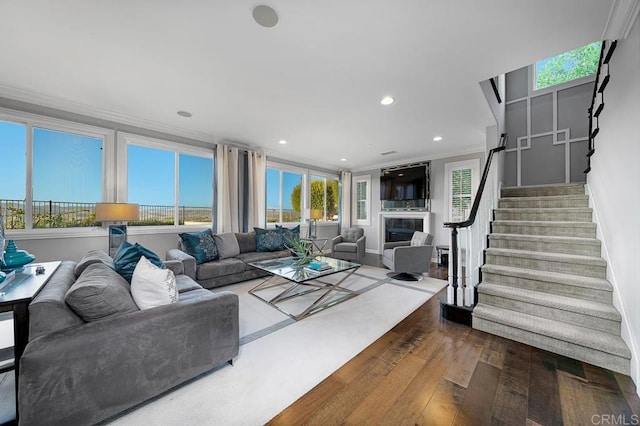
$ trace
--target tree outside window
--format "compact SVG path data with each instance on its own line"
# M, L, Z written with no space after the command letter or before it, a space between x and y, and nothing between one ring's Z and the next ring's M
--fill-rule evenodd
M539 61L535 65L535 89L540 89L563 83L591 75L596 73L598 66L601 47L601 42L598 41L571 51Z

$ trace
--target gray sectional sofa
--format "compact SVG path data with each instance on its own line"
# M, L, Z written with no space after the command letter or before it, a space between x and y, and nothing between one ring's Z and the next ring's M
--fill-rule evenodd
M22 356L19 377L19 425L65 424L94 424L147 400L234 358L239 350L238 296L230 292L213 293L204 289L184 273L184 265L179 260L164 263L174 272L179 293L179 302L144 310L131 308L128 301L119 304L129 308L89 322L85 320L65 302L65 296L73 286L100 284L108 291L114 285L122 296L122 278L109 263L110 259L106 254L94 253L79 263L64 261L30 305L30 339Z
M270 251L257 251L256 232L247 233L228 233L215 235L217 248L221 258L197 264L196 258L177 248L168 250L166 254L167 260L180 260L184 266L184 273L196 281L205 288L209 289L248 280L268 275L264 272L248 265L252 262L291 256L291 252L287 249Z

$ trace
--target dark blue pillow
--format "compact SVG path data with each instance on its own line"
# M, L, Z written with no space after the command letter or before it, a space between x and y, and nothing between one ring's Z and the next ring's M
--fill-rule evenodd
M198 265L209 261L219 259L218 250L211 229L207 229L203 231L190 233L180 233L179 236L181 240L184 251L195 258Z
M283 241L283 245L290 245L291 241L296 241L300 239L300 224L292 228L286 228L276 224L276 230L280 232L282 236Z
M271 230L260 228L255 227L254 229L256 234L256 251L261 252L268 252L280 250L284 249L284 244L281 232L275 229Z
M161 268L165 268L164 264L157 254L137 243L133 245L125 240L120 246L113 259L116 272L117 272L130 283L136 266L141 257L144 256L153 264Z

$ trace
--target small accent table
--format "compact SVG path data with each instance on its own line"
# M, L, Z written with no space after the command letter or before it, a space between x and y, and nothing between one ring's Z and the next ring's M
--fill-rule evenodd
M18 416L18 400L17 402L20 363L20 359L29 340L29 315L28 306L35 296L38 294L61 263L59 260L54 262L43 262L25 265L23 272L17 273L10 281L8 280L0 284L0 312L13 312L14 330L14 355L13 364L8 363L0 369L0 372L15 370L16 413L16 420ZM44 274L36 274L36 267L44 266Z
M304 242L309 243L311 247L312 253L316 250L319 251L315 254L318 256L325 256L323 249L327 246L329 239L327 238L311 237L306 238L300 238L300 241Z
M437 245L436 248L439 266L448 266L448 258L449 246L447 245Z

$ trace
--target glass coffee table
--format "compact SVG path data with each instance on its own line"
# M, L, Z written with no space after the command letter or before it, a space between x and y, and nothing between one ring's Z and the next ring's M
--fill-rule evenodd
M361 266L360 264L338 259L323 257L319 257L315 260L327 263L332 269L318 271L314 271L304 266L295 265L296 258L291 257L249 263L251 266L269 273L270 276L257 286L251 289L249 293L296 320L299 320L354 297L359 293L340 285L347 279ZM336 274L340 274L329 281L325 279ZM301 313L294 314L295 310Z

